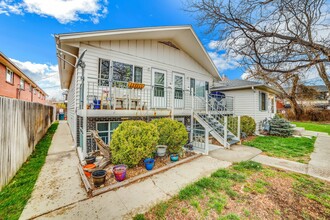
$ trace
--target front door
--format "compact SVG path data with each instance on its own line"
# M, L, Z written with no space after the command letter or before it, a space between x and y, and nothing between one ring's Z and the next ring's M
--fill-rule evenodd
M153 91L152 106L155 108L166 108L166 71L156 69L152 69L153 83Z
M177 108L184 108L184 74L174 73L173 79L174 91L174 107Z

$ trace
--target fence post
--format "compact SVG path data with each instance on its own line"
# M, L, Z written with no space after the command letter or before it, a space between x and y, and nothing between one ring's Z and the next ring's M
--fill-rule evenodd
M241 116L238 116L237 129L237 136L239 140L239 144L241 144L241 131L240 126L241 120Z
M227 116L224 116L224 148L227 148L227 137L228 129L227 131L228 126L227 123L228 125L228 120Z
M209 129L207 128L205 128L205 154L208 155L209 151Z

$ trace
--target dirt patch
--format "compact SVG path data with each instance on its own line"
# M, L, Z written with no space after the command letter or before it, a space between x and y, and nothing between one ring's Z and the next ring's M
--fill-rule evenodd
M267 168L262 171L247 174L247 179L243 182L232 182L230 189L236 192L236 196L228 196L225 190L205 190L199 195L191 199L182 201L176 197L162 205L167 204L167 208L161 212L157 206L145 214L146 219L215 219L226 216L235 215L242 219L330 219L330 210L322 204L307 197L298 192L295 187L297 180L291 176L290 172L282 171L271 168ZM221 198L225 198L225 205L221 208L220 204ZM324 183L329 189L330 183Z

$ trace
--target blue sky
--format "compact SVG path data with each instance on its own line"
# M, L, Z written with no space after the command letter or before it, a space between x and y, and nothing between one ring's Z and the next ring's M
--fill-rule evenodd
M220 74L225 74L231 79L240 78L242 70L237 68L238 64L237 60L225 58L224 51L216 52L210 45L211 40L217 40L215 36L204 35L203 27L197 26L192 14L183 11L183 6L180 0L133 0L129 1L111 0L73 0L69 1L59 0L22 0L18 1L6 0L0 0L0 26L2 30L0 36L0 50L10 58L25 72L41 86L50 96L59 98L61 94L57 70L57 61L55 53L55 44L52 34L59 33L126 28L156 26L181 25L189 24L193 26L197 34L219 69Z

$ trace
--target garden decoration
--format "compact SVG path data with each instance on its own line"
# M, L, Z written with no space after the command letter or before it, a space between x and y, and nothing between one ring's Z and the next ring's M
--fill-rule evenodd
M98 132L94 130L91 131L92 136L95 141L98 148L103 156L103 157L99 163L98 167L101 169L102 169L107 166L110 162L111 158L111 153L108 145L105 144L103 140L99 137Z
M167 147L166 145L158 145L156 146L157 150L157 156L162 157L166 155L166 151Z
M129 88L138 89L143 89L145 86L145 84L141 83L132 82L128 82L128 86Z
M117 165L113 167L113 171L115 178L118 182L120 182L124 180L125 180L126 176L126 174L127 166L123 164L119 164L121 165Z
M86 176L87 177L89 178L91 176L91 172L92 172L94 168L95 170L96 165L94 164L88 164L84 166L83 169Z
M93 182L95 187L99 187L105 183L106 171L107 170L97 170L92 172Z
M148 170L152 170L154 166L155 162L156 161L152 158L148 158L144 160L145 168Z

